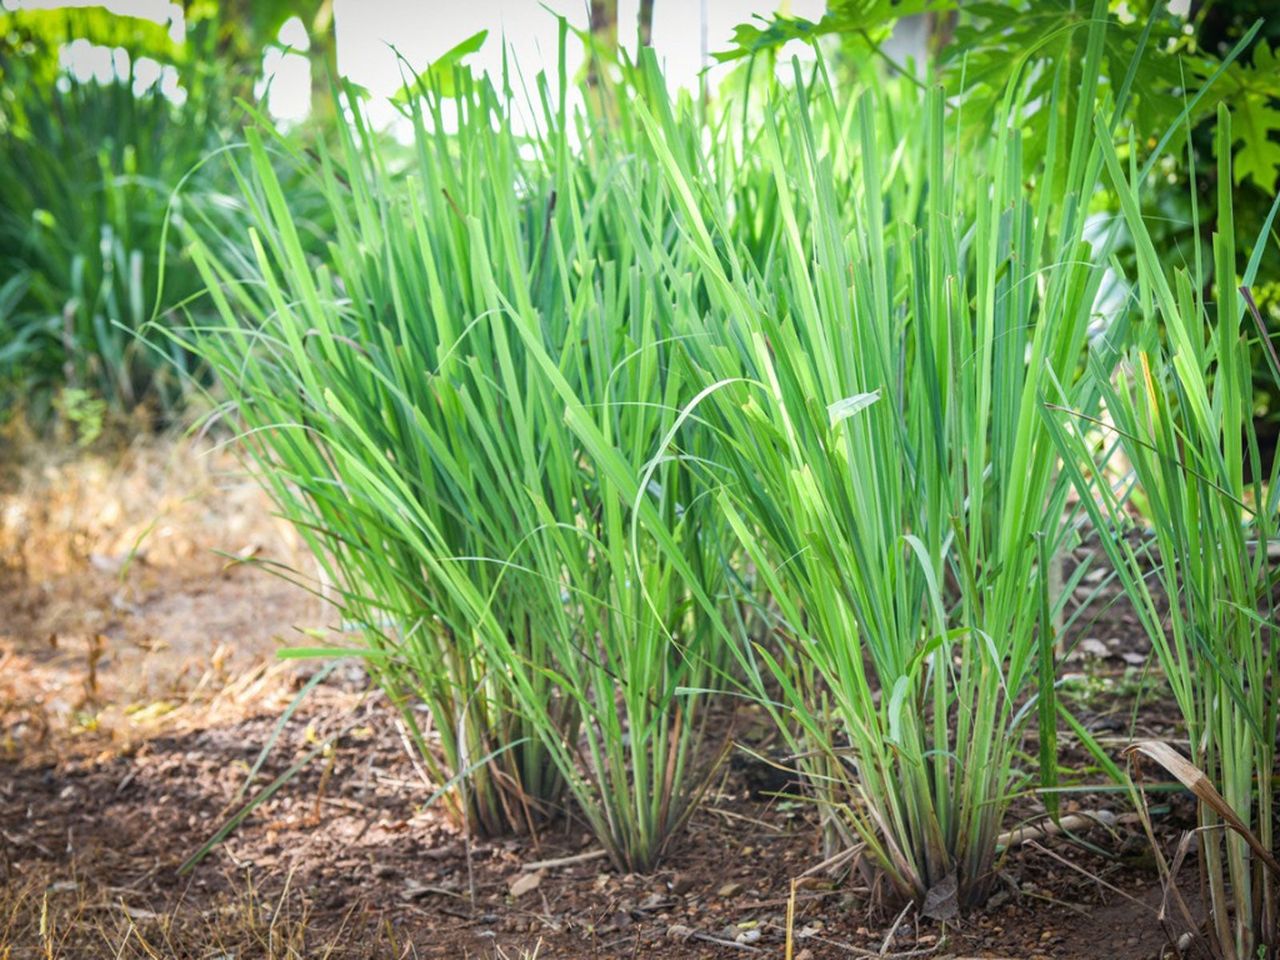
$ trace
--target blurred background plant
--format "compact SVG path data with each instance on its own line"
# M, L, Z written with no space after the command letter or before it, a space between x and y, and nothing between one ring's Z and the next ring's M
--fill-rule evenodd
M39 430L55 425L74 438L84 438L64 413L73 406L60 396L67 389L103 406L102 426L132 418L149 427L174 423L191 397L189 384L209 382L174 341L141 330L154 317L168 324L180 308L199 310L199 278L165 222L172 192L186 176L181 204L171 212L171 227L200 208L199 217L226 219L244 214L229 166L206 161L223 146L235 149L246 114L266 113L274 67L284 55L304 54L309 64L309 99L302 123L282 125L290 142L277 145L279 155L301 150L335 130L338 64L333 0L190 0L160 7L159 19L127 15L102 6L49 6L0 1L0 319L0 418L25 417ZM629 30L620 39L617 0L594 0L582 38L589 55L578 79L604 95L599 72L618 62L619 46L631 43ZM294 163L279 166L294 214L305 223L303 241L318 247L333 225L328 208ZM654 3L642 2L634 27L638 44L651 38ZM441 60L443 79L468 48Z
M166 237L165 222L174 188L191 174L182 203L203 206L202 217L229 216L239 207L225 165L202 164L233 135L242 113L236 101L253 102L266 48L275 42L285 21L301 12L309 17L309 53L319 61L312 75L320 78L316 128L332 111L327 91L333 65L330 3L213 3L205 1L172 8L168 23L113 13L103 8L0 9L0 219L0 311L7 320L0 334L0 406L6 417L21 412L37 426L69 423L69 410L101 405L98 424L134 417L151 426L171 422L182 406L189 378L201 379L187 355L164 338L138 336L153 315L166 319L201 289L190 261ZM62 395L74 391L75 404Z

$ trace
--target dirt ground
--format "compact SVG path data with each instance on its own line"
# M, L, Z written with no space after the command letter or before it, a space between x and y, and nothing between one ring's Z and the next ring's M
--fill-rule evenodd
M315 596L259 568L267 559L314 577L300 544L230 458L206 441L143 442L111 456L41 454L11 463L0 497L0 904L0 958L188 957L245 960L258 957L784 957L789 903L794 899L791 954L797 960L844 957L1156 958L1169 949L1158 915L1161 893L1149 844L1120 793L1070 793L1064 813L1106 811L1103 825L1012 845L1002 861L997 892L982 914L946 924L883 908L860 881L807 873L821 860L811 806L759 790L759 773L743 755L728 764L662 870L647 878L613 872L571 818L536 838L468 842L433 809L387 706L356 669L332 673L291 715L249 791L261 790L303 757L317 755L191 872L177 869L234 812L252 766L313 666L281 662L274 651L335 630L331 613ZM1074 627L1082 638L1065 691L1079 717L1117 755L1131 734L1173 736L1169 711L1152 697L1144 650L1123 612L1095 602ZM1168 850L1194 819L1193 806L1175 792L1151 798L1158 834ZM1088 785L1103 780L1068 740L1069 777ZM1043 809L1021 798L1014 811L1025 822L1041 822ZM1135 715L1136 695L1150 703Z

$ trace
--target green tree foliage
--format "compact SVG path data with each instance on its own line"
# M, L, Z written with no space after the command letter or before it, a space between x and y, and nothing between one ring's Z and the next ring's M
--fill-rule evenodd
M253 87L261 72L263 51L277 43L282 27L296 16L302 23L308 38L307 54L311 69L311 120L320 123L330 120L334 112L332 82L337 76L336 43L332 0L186 0L182 6L191 34L191 45L204 59L217 64L221 70L230 69L235 96L251 100Z
M838 37L847 62L858 63L869 55L883 55L883 45L902 18L927 15L932 25L933 67L953 97L960 97L974 119L989 116L1012 76L1025 65L1033 67L1032 97L1047 95L1053 80L1052 63L1060 48L1056 41L1088 19L1090 10L1073 0L1031 0L958 4L944 0L834 0L820 21L780 14L736 27L730 48L715 55L723 62L761 55L773 56L788 41ZM1225 49L1199 44L1193 20L1168 14L1163 3L1113 3L1104 56L1104 76L1118 84L1141 45L1143 51L1133 76L1133 91L1127 115L1142 141L1150 145L1180 117L1187 99L1221 68ZM1181 132L1212 120L1217 102L1224 102L1238 118L1235 161L1237 181L1249 179L1263 189L1273 188L1280 168L1280 108L1280 60L1264 35L1247 58L1231 64L1216 82L1214 98L1196 104ZM1029 165L1038 161L1033 151L1026 156ZM983 128L979 122L971 128L975 134ZM1167 145L1176 150L1176 138ZM1034 137L1026 145L1034 150Z
M820 21L815 21L780 13L770 17L756 16L756 22L737 25L733 33L731 47L714 55L718 61L727 62L759 55L775 55L780 48L791 41L810 42L826 36L836 35L846 42L875 48L890 36L897 21L905 17L948 12L955 9L955 4L947 0L834 0L828 6L828 11Z

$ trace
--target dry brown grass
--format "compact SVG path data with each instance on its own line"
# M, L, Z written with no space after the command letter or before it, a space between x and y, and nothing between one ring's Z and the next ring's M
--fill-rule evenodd
M61 734L94 748L130 743L155 731L228 719L257 703L271 709L287 679L273 651L297 628L322 628L329 611L309 593L252 567L252 561L268 559L310 575L311 565L296 532L275 517L260 490L240 474L235 458L208 439L146 438L101 453L42 446L20 438L8 444L0 491L0 759L47 747Z
M44 887L36 880L0 886L0 960L37 957L41 960L71 960L82 957L136 958L150 960L185 957L281 960L380 955L372 952L352 953L342 948L347 929L319 931L312 926L311 907L304 896L287 882L281 893L267 898L247 878L212 906L200 911L181 902L171 909L158 912L131 901L129 891L106 887L93 889L78 881L64 881Z
M274 518L262 492L239 475L235 459L207 439L143 438L122 447L86 452L63 446L43 446L11 429L5 433L0 471L0 760L32 765L73 755L103 757L130 752L151 736L173 736L283 709L296 690L292 666L276 661L274 651L290 626L320 627L327 611L304 591L220 553L303 566L305 553L293 530ZM333 956L341 931L314 931L307 897L289 884L268 898L247 877L233 878L216 906L199 909L181 899L170 908L138 902L134 890L101 885L73 862L60 865L56 877L18 872L0 855L0 960L157 957L291 958Z
M421 955L416 944L389 924L364 920L354 907L337 922L319 923L305 892L297 889L288 877L281 892L266 895L248 878L236 878L231 889L214 904L202 910L182 901L169 910L154 910L132 903L128 892L109 888L91 889L76 880L45 886L36 881L0 884L0 960L176 960L182 958L209 960L415 960ZM509 951L499 946L472 956L477 960L540 960L544 955L539 944L531 951Z

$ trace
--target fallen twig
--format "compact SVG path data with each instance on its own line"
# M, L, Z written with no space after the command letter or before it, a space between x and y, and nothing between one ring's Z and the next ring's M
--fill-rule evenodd
M1082 832L1100 825L1109 829L1123 822L1132 822L1132 818L1120 817L1107 809L1067 815L1057 821L1047 818L1037 823L1015 828L1000 834L997 840L997 846L1006 849L1017 847L1029 842L1072 832Z
M521 870L525 872L535 872L542 869L562 867L597 860L607 857L607 851L603 849L596 849L580 854L564 857L531 862L522 865Z
M761 952L759 948L752 945L714 936L707 934L698 932L694 932L690 937L693 939L721 946L739 949L749 952Z

